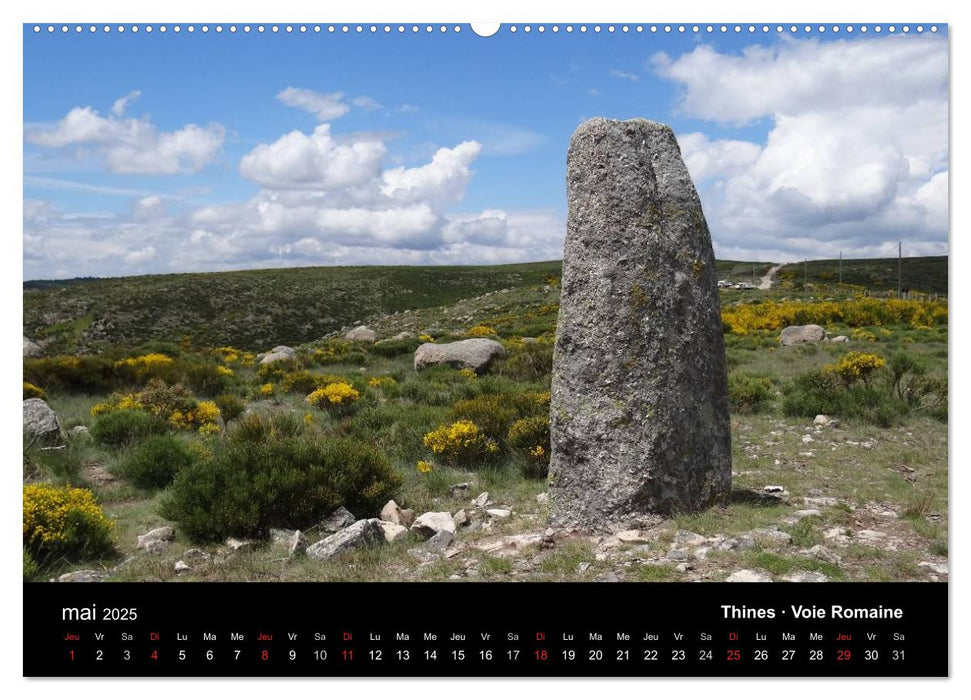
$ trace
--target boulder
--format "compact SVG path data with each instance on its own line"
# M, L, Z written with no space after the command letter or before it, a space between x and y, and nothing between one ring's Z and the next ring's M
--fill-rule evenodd
M287 346L276 346L268 353L264 355L260 361L261 365L287 360L295 360L297 355L294 348Z
M599 529L650 527L664 514L695 511L726 498L731 486L731 447L727 377L714 254L701 204L671 127L641 119L618 121L597 118L580 125L572 136L567 161L568 226L564 250L560 306L553 357L551 415L550 513L553 526Z
M58 582L80 583L97 582L103 581L107 578L108 573L104 571L94 570L78 570L60 575L57 579Z
M417 372L429 366L446 365L461 369L470 369L478 373L486 371L494 360L505 355L505 349L500 343L494 340L483 338L474 338L444 344L424 343L417 348L414 355L414 367Z
M42 354L42 349L38 344L32 341L25 336L23 336L23 358L29 358L40 357Z
M325 519L320 524L320 528L326 532L337 532L358 521L354 515L344 507L340 506Z
M406 527L407 528L411 526L415 519L415 512L411 509L402 509L394 500L390 500L382 509L380 515L381 520Z
M743 569L732 574L726 578L726 582L760 582L758 583L772 582L772 577L763 572L752 570Z
M447 531L454 534L456 529L452 516L449 512L426 512L418 517L411 526L411 531L416 532L427 540L442 531Z
M813 344L821 342L825 339L825 330L819 325L811 324L800 326L790 326L785 328L781 333L779 342L783 346L790 346L800 344Z
M154 529L144 534L138 536L136 542L136 549L143 549L151 553L157 553L167 545L167 543L173 540L175 536L175 532L173 528L168 526L163 526Z
M395 341L401 341L411 339L416 337L415 333L408 331L403 331L391 337L390 340Z
M342 552L370 544L384 541L385 538L380 519L375 518L359 520L347 527L317 542L306 549L306 555L312 559L321 560L328 559Z
M396 523L381 520L380 525L383 531L384 539L388 542L394 542L406 537L409 531L407 527Z
M344 340L357 342L372 343L376 342L377 338L377 334L368 327L361 325L345 333Z
M46 444L57 442L60 436L60 425L57 415L43 399L37 398L23 400L23 432L29 439Z

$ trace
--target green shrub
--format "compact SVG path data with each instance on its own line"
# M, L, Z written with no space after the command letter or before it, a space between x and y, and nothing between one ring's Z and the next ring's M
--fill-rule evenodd
M414 352L421 343L417 338L411 338L400 340L384 340L374 344L369 351L375 355L388 358L406 354L413 354Z
M843 386L834 374L820 370L815 370L796 377L784 390L783 411L787 416L813 417L818 414L837 415L841 414Z
M489 394L462 401L455 404L450 412L449 417L455 420L471 420L488 437L498 440L505 438L511 424L519 417L519 413L514 406L509 405L506 395L494 394Z
M263 382L278 382L287 374L302 369L302 363L296 359L282 359L271 363L258 365L257 370L257 375Z
M94 500L92 493L86 489L53 486L49 484L31 484L23 487L23 545L40 565L44 565L56 559L81 560L106 554L112 550L110 538L111 523Z
M32 398L40 398L46 400L47 396L44 390L28 382L23 382L23 401Z
M115 362L105 357L97 356L60 356L49 358L29 358L23 360L24 381L44 387L49 391L62 391L71 393L106 394L118 388L122 383L115 366Z
M731 408L741 413L757 413L764 409L771 401L773 397L772 384L766 377L738 373L729 375L728 382Z
M165 421L145 411L136 409L120 409L97 416L90 430L90 434L96 443L111 447L118 447L150 435L155 435L163 433L169 429Z
M226 421L234 420L244 413L247 404L239 397L233 394L225 393L216 397L215 402L218 407L223 418Z
M137 487L150 490L165 488L173 481L178 472L192 464L194 457L188 445L181 440L171 435L159 435L150 437L136 446L121 462L114 470Z
M217 541L229 536L265 537L271 527L305 529L342 504L358 516L373 514L394 494L401 481L382 452L371 446L351 439L326 439L289 418L268 418L255 415L245 417L223 440L213 446L211 454L179 472L161 509L163 516L174 521L194 541Z
M521 457L524 475L531 477L544 477L548 474L551 450L550 441L550 422L548 416L534 416L518 420L511 425L507 437L507 444Z
M535 381L549 376L552 370L553 344L545 342L538 342L527 344L519 344L511 348L508 356L499 362L494 371L520 381Z
M207 397L214 397L224 393L233 383L233 376L226 373L226 369L215 362L203 362L189 361L180 363L183 383L195 394Z
M32 580L39 572L39 567L31 554L26 547L23 547L23 580L26 581Z

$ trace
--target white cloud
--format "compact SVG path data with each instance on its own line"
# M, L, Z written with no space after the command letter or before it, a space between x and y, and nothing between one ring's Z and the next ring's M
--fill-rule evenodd
M376 177L380 171L381 161L387 150L380 140L363 140L350 143L340 143L332 138L329 124L321 124L309 135L296 131L290 132L271 144L261 144L241 159L239 170L244 177L272 189L294 189L325 190L360 185Z
M343 100L344 95L340 92L324 94L301 88L288 87L277 94L277 98L285 104L313 114L321 122L328 122L343 116L351 109Z
M687 115L734 126L765 120L769 128L764 143L726 138L710 139L700 132L679 136L686 163L701 192L717 252L722 257L763 249L782 260L836 256L841 250L850 255L863 255L898 238L936 254L947 251L947 169L948 165L947 42L935 37L889 37L833 41L789 40L771 47L753 46L737 55L720 53L704 45L675 59L660 53L651 60L657 73L682 85L679 109Z
M112 115L119 117L123 116L129 105L136 100L137 100L141 93L139 90L135 90L114 101L111 110Z
M123 111L127 100L133 99L131 94L114 103L111 116L103 116L91 107L75 107L55 125L29 125L25 130L25 141L42 147L53 148L77 147L84 156L86 148L103 160L108 169L115 173L138 174L176 174L197 172L214 159L225 139L225 127L215 123L202 127L190 124L171 132L161 131L147 119L122 118L118 109Z
M465 188L472 175L469 165L477 158L481 151L481 144L475 141L466 141L453 148L441 148L434 155L430 163L416 168L396 168L384 171L381 178L382 182L381 190L383 194L395 200L408 202L421 201L428 201L439 204L460 200L464 196Z
M356 106L367 111L371 111L381 109L382 105L373 98L366 96L361 96L352 99L351 102Z
M136 221L144 221L159 218L165 214L165 204L162 198L157 195L152 195L139 199L135 204L133 216Z
M636 82L639 80L639 76L635 74L629 72L625 72L620 70L615 69L610 71L611 76L621 79L627 80L631 82Z
M395 108L395 111L399 113L415 113L419 112L419 108L417 106L407 103L403 103Z

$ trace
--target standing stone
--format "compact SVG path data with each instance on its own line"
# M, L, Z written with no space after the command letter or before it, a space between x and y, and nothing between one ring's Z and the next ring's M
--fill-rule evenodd
M732 483L727 379L713 249L701 205L670 127L640 119L621 122L598 118L580 125L571 139L567 169L569 213L552 378L551 427L552 451L549 498L553 526L601 529L613 525L638 527L656 520L656 515L701 509L726 496Z
M23 432L31 440L44 444L57 442L60 435L60 426L57 415L43 399L37 398L23 399Z

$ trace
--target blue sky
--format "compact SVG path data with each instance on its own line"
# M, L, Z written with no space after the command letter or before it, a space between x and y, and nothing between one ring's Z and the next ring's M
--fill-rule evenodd
M875 255L902 237L910 254L943 253L947 248L947 48L944 33L903 36L775 33L521 32L478 38L466 26L461 33L228 33L35 33L24 29L24 273L26 278L110 275L323 264L486 263L559 258L565 229L565 155L570 134L584 119L644 117L672 124L701 195L718 257L783 261L835 255Z

